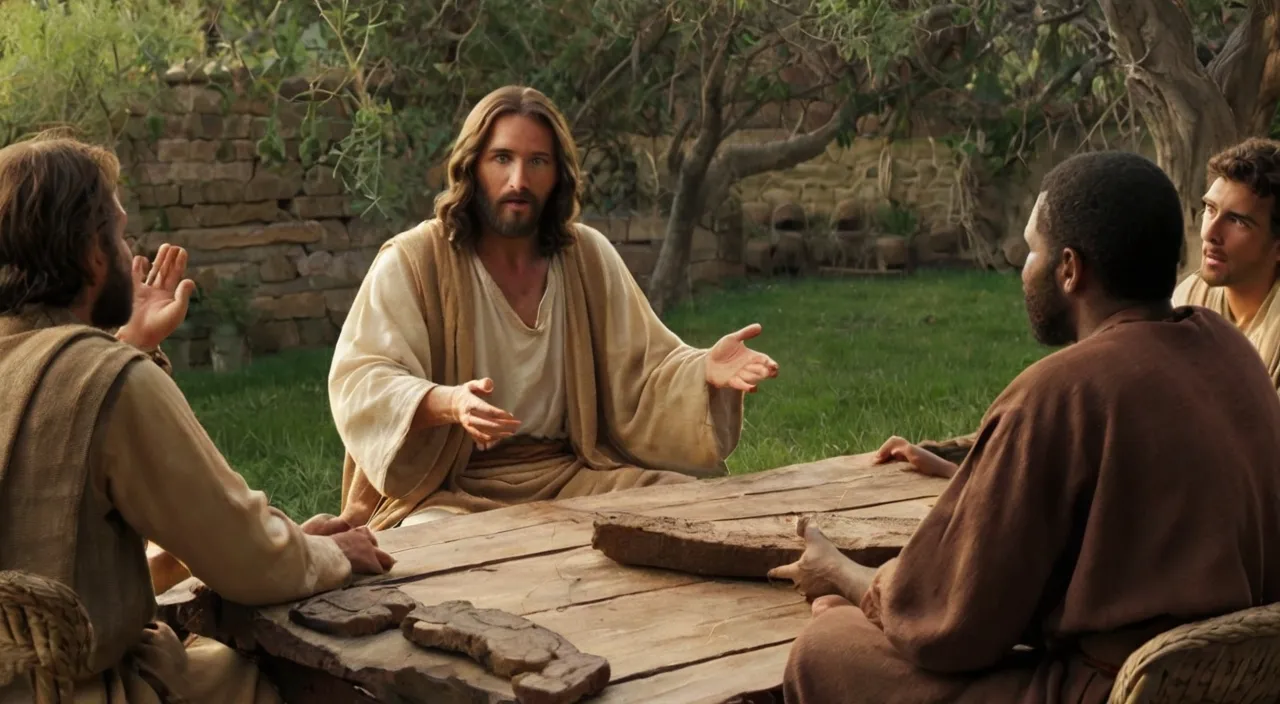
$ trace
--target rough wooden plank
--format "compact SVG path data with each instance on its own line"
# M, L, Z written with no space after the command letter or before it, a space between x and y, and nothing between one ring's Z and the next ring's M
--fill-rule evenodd
M704 520L725 520L822 512L832 512L922 498L936 497L946 488L947 480L904 471L885 464L866 473L842 481L790 490L746 494L735 497L711 500L685 505L633 511L645 515Z
M538 502L513 506L480 513L451 516L420 524L384 530L376 533L381 548L394 555L406 550L506 532L569 519L572 514L550 502Z
M457 572L435 575L399 587L403 592L424 603L457 600L468 600L480 607L500 609L522 615L604 600L635 593L682 586L701 580L696 576L655 569L621 566L588 545L567 552L545 555Z
M759 582L705 581L681 587L620 597L602 602L528 615L529 619L562 635L581 650L605 657L611 664L615 683L693 663L793 640L810 619L810 606L789 586Z
M416 609L401 623L404 637L417 645L463 653L496 675L509 678L518 700L523 704L571 704L599 692L609 682L610 664L601 657L582 652L562 636L518 616L497 609L478 609L468 602L454 601Z
M370 588L355 587L321 594L300 603L289 610L290 619L295 623L316 631L340 636L355 637L372 635L398 627L403 619L418 605L414 599L394 587Z
M720 704L737 698L770 691L780 686L792 643L785 643L723 657L611 686L605 690L595 702L599 704L646 704L660 701L687 704Z
M396 583L420 579L426 575L463 570L523 558L564 551L589 544L591 536L590 515L573 512L565 512L566 519L497 533L436 543L402 550L395 555L398 561L388 573L363 579L360 584Z
M699 575L764 579L770 570L798 560L805 549L804 540L796 534L796 521L790 518L774 517L733 521L698 521L620 513L602 516L594 524L593 546L618 563L661 568ZM864 565L877 566L897 555L910 537L919 521L909 518L873 517L844 517L821 514L816 517L816 524L842 553Z
M862 475L880 473L883 469L895 465L873 465L874 453L844 456L744 475L702 480L697 482L645 487L607 494L560 500L553 503L559 508L590 512L601 511L621 511L640 512L696 504L711 500L732 500L738 497L823 486L834 482L845 481Z
M352 638L319 633L289 621L287 604L255 611L245 621L244 632L223 633L221 640L238 642L243 649L261 648L265 653L361 686L383 702L428 702L444 704L516 704L516 699L509 680L492 675L480 665L463 656L419 647L405 639L400 631L387 631L371 636ZM226 603L223 612L243 609ZM224 614L224 621L240 620L235 617Z

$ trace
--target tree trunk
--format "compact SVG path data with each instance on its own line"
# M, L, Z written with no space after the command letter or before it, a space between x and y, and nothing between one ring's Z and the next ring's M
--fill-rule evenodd
M1206 162L1215 153L1251 135L1266 134L1280 96L1280 0L1253 0L1245 20L1234 30L1222 50L1207 67L1201 67L1196 55L1191 23L1186 11L1170 0L1099 0L1121 59L1128 67L1127 86L1156 147L1157 161L1174 182L1183 203L1186 226L1182 274L1198 269L1201 258L1198 221L1201 199L1207 187Z
M1184 273L1198 269L1201 256L1196 214L1206 186L1206 161L1213 153L1235 142L1239 135L1231 108L1221 91L1197 60L1190 19L1187 14L1170 0L1099 0L1121 59L1128 66L1127 87L1153 139L1158 163L1175 184L1181 198L1186 225L1182 268Z
M715 148L698 149L702 142L700 138L691 155L682 164L677 181L672 207L660 252L649 282L649 300L656 313L662 315L673 306L688 296L692 289L689 271L693 235L704 209L704 183L708 167Z

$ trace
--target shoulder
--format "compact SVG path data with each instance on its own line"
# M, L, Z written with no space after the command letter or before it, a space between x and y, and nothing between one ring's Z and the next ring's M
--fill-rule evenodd
M588 225L579 222L574 224L575 237L573 242L570 246L578 249L588 256L599 256L616 251L613 245L603 233Z
M1175 288L1172 298L1173 305L1177 306L1190 305L1198 305L1203 303L1210 287L1205 283L1198 273L1192 273L1182 280Z

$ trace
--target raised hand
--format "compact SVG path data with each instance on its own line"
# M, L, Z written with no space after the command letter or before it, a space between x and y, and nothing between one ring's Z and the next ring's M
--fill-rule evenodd
M184 248L162 244L152 265L144 256L138 256L133 259L132 269L133 285L133 310L129 322L117 332L117 338L149 352L159 346L184 320L188 310L190 297L195 290L195 282L184 278L188 257Z
M880 464L896 461L908 463L912 469L924 475L945 478L951 478L958 470L958 466L897 436L892 436L880 447L875 456L875 463Z
M778 364L765 354L749 349L745 344L746 340L753 338L761 333L762 327L758 324L752 324L734 333L724 336L711 349L707 357L706 374L707 383L716 388L731 388L746 392L755 392L757 384L764 380L776 377L778 372Z
M493 383L490 378L468 381L460 386L453 387L453 394L451 400L451 414L454 421L462 426L473 439L480 450L487 450L503 439L512 436L522 423L511 414L488 403L480 397L493 393Z

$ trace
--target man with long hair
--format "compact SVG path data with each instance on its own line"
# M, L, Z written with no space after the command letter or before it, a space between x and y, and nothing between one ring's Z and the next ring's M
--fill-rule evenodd
M1031 253L1022 272L1025 303L1033 333L1042 344L1065 347L1030 366L1005 389L984 415L975 445L959 467L888 444L879 459L906 460L915 471L953 477L899 556L875 569L846 559L812 521L800 521L807 548L798 562L776 569L771 576L791 579L813 604L814 618L794 644L784 680L787 704L815 702L1002 703L1072 702L1102 704L1108 700L1116 674L1134 649L1176 625L1280 601L1280 401L1256 352L1238 329L1210 310L1170 305L1184 236L1182 210L1174 185L1156 165L1136 154L1105 152L1073 156L1047 175L1025 231Z
M1202 263L1199 271L1189 276L1176 288L1173 298L1174 305L1194 305L1208 308L1231 320L1250 341L1264 360L1274 387L1280 392L1280 210L1277 206L1277 197L1280 193L1280 141L1253 137L1210 158L1207 169L1214 180L1203 198L1204 210L1201 223Z
M448 161L448 188L436 199L436 217L390 239L379 252L356 297L338 340L329 379L331 409L347 452L343 480L343 520L375 530L532 501L587 495L724 474L726 457L735 449L741 432L743 394L777 373L775 361L743 344L761 331L756 324L726 336L708 351L687 346L657 318L614 247L598 232L577 222L581 176L574 142L563 117L545 96L530 87L507 86L484 97L468 115Z
M379 574L392 562L367 529L347 530L333 517L316 517L305 532L227 466L170 376L146 356L184 319L194 282L182 279L186 253L166 246L152 268L144 258L131 258L124 237L127 216L116 195L119 166L111 152L72 140L41 138L0 148L0 380L0 569L29 573L62 582L78 595L93 627L93 650L75 688L75 700L119 703L169 701L278 702L279 697L252 663L215 641L196 637L185 645L163 623L154 623L156 604L145 546L148 539L166 550L209 587L235 602L267 605L345 585L353 571ZM29 682L23 678L0 687L0 702L33 701Z

